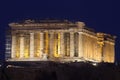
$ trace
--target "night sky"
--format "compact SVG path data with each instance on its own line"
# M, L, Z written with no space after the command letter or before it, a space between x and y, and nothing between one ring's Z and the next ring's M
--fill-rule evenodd
M94 29L98 32L103 32L118 36L117 37L116 42L116 60L120 61L120 55L119 51L120 43L120 32L119 25L120 27L119 21L120 15L119 17L119 12L115 12L119 10L118 7L119 7L114 0L1 0L0 3L0 56L1 54L0 58L2 59L4 58L5 46L4 47L5 41L5 32L8 28L8 24L12 22L17 22L22 21L28 19L33 19L37 20L44 19L60 19L62 20L67 19L71 21L81 21L85 22L87 26Z

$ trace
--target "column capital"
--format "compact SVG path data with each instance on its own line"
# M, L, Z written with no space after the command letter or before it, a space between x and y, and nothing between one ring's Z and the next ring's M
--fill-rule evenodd
M83 34L83 32L78 32L79 34Z
M24 37L24 33L22 33L21 32L20 37Z
M51 31L53 32L49 32L49 34L54 34L56 32Z
M34 32L30 32L31 35L35 33Z
M70 34L74 34L76 32L70 32Z

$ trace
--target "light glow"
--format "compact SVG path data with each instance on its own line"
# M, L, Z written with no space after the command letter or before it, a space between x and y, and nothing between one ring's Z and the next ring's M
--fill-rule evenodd
M93 66L97 66L97 63L92 63Z

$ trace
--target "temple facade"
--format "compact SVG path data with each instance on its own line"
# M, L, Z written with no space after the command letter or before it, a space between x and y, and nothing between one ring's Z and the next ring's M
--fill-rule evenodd
M62 20L41 20L37 21L33 20L25 20L24 22L16 23L11 23L9 24L10 28L11 28L6 37L6 61L57 61L66 62L83 61L102 62L107 62L112 63L114 62L115 54L115 49L114 51L115 43L115 36L111 36L110 34L102 33L98 33L94 31L94 30L87 27L86 26L84 22L71 22L66 20L60 21Z

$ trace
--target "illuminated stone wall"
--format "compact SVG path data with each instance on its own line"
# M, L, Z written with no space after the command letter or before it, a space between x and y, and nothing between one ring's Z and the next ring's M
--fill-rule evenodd
M105 44L103 50L103 61L106 62L114 62L114 60L115 54L113 53L115 53L114 48L114 43L107 41L105 41Z
M98 37L87 34L83 34L83 46L84 58L90 60L95 60L99 61L99 58L100 54L97 54L97 38Z
M11 28L12 37L11 50L11 57L7 58L8 61L41 61L45 60L60 61L82 61L105 62L114 62L114 56L115 54L114 49L115 41L115 37L108 34L102 33L97 33L95 32L91 29L87 28L83 22L81 22L73 23L68 21L58 22L54 21L50 20L52 21L46 21L37 23L32 21L28 21L24 23L13 23L9 24Z

